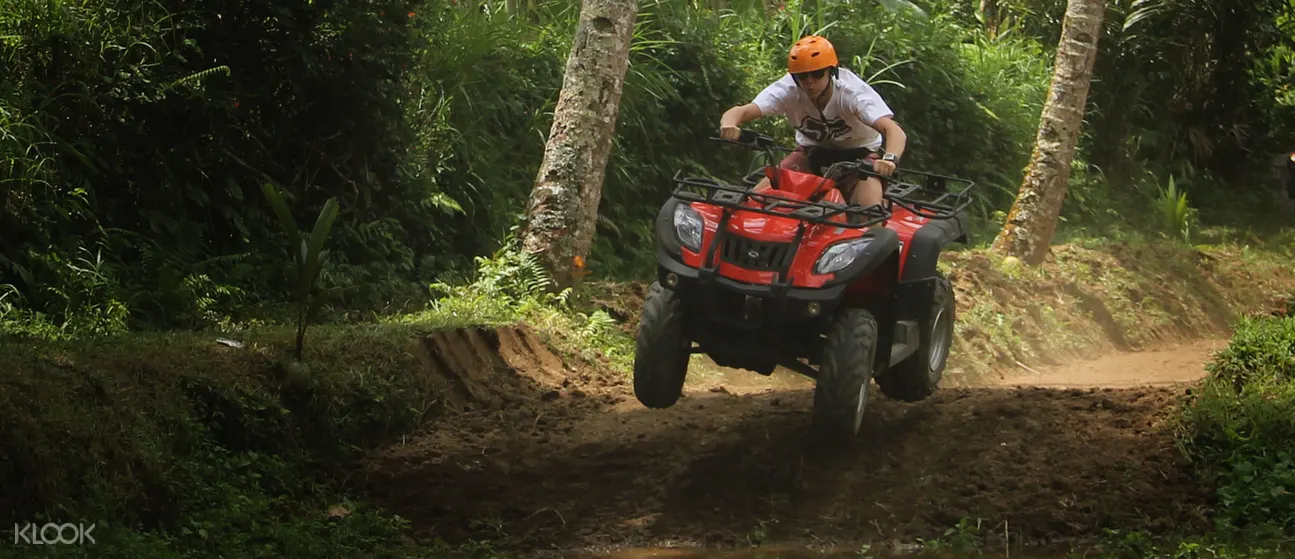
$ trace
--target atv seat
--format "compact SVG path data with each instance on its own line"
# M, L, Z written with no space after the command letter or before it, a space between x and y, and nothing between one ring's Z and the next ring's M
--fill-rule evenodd
M765 175L769 180L772 188L808 201L818 201L825 196L831 197L833 192L838 199L842 196L835 187L835 180L794 170L771 166L765 168Z

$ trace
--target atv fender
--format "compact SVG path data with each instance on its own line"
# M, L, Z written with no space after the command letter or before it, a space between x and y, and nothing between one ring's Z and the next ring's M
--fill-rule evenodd
M867 231L862 237L871 240L868 245L854 261L843 269L835 272L835 277L823 285L826 287L851 284L871 274L889 260L899 251L899 236L892 228L877 227Z
M967 216L963 211L948 219L933 219L917 230L910 239L903 273L900 279L901 283L933 278L937 270L937 265L941 251L952 242L967 242L966 229Z
M951 218L932 220L917 230L910 240L904 268L895 292L887 324L897 324L901 321L917 323L918 329L884 328L882 334L883 343L878 349L878 366L882 368L890 366L892 344L898 342L918 343L916 339L907 338L919 336L920 329L925 328L930 307L934 304L934 292L940 277L937 267L941 251L952 242L966 242L966 213L960 212Z

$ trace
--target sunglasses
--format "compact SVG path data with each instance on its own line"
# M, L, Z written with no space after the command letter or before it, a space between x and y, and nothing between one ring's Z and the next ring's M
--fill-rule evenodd
M827 68L824 68L813 71L793 74L797 80L803 80L809 78L816 79L820 79L828 73L829 69Z

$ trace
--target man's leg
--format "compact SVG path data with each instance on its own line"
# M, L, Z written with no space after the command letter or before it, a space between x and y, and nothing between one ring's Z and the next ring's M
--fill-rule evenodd
M883 188L879 179L875 177L869 177L865 180L861 181L857 180L851 198L852 203L867 207L881 204L883 197Z
M845 198L852 204L867 207L881 204L883 189L880 179L868 175L867 179L852 178L837 182L837 187ZM825 159L819 164L825 168L835 162L842 161L864 159L868 161L875 161L879 159L878 154L864 147L857 150L845 150L833 153L824 152L819 156Z

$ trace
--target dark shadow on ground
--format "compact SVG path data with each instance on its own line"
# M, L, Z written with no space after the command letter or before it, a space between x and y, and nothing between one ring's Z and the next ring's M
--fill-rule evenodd
M442 431L424 453L416 440L406 449L375 457L366 473L367 488L378 503L411 520L418 534L455 540L486 536L519 550L598 545L652 545L675 542L715 546L744 545L759 541L802 542L912 541L939 537L962 518L980 519L981 532L1037 543L1099 534L1102 527L1161 532L1203 522L1206 500L1160 426L1176 395L1170 390L945 389L924 403L904 404L874 395L864 433L852 444L826 448L809 437L809 391L748 395L692 394L667 411L636 408L547 425L500 425L497 431L462 437L463 445L454 449ZM482 521L502 530L482 533Z

